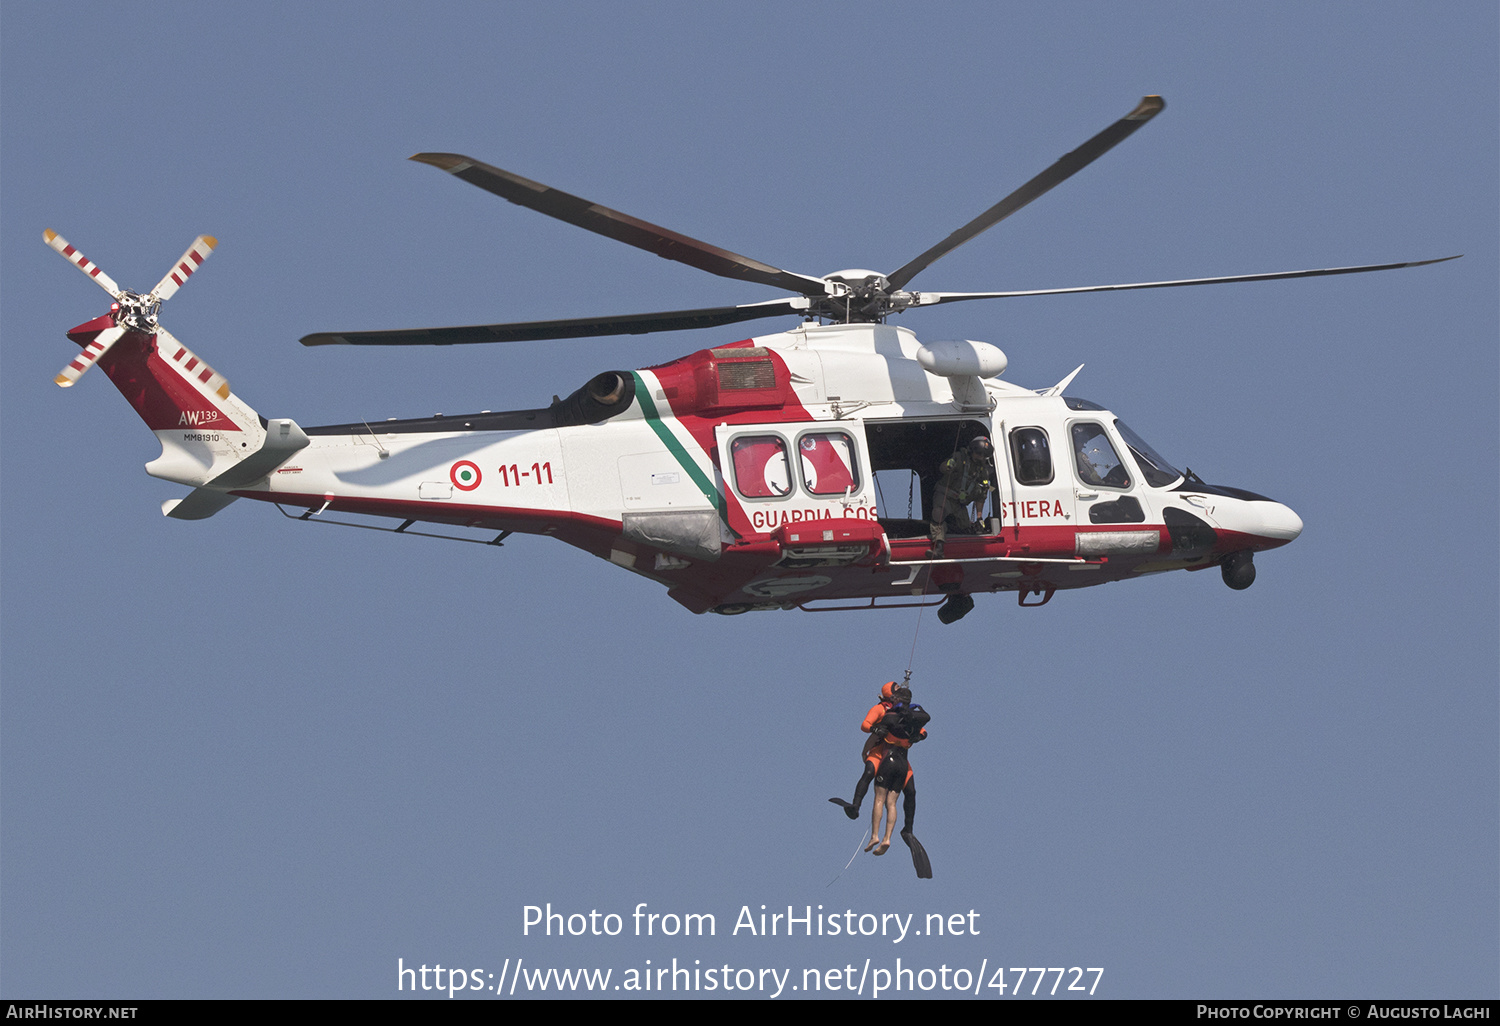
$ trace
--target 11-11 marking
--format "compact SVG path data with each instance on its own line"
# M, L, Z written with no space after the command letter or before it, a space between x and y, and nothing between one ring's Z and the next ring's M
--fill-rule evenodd
M502 465L497 469L502 479L502 486L521 485L524 479L534 477L535 481L540 484L545 473L546 484L553 484L550 462L544 463L532 463L530 471L520 471L518 465Z

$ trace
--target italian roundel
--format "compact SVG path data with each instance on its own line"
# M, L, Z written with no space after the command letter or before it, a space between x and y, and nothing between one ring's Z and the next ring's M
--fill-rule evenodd
M463 460L455 463L450 470L450 479L454 486L463 491L471 491L478 487L482 478L480 469L473 461Z

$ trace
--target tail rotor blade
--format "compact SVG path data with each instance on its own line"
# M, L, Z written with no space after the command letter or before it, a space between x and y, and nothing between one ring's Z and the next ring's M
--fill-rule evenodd
M124 328L116 326L100 332L54 379L56 384L61 387L71 387L125 332Z
M46 229L43 234L46 244L76 266L109 293L117 300L121 297L121 291L117 284L96 265L73 247L66 240L51 229Z
M218 240L212 236L200 235L194 241L169 273L157 285L151 294L163 301L169 299L209 256L218 244Z
M227 398L231 391L228 381L189 350L166 329L158 326L156 331L158 352L161 358L177 364L181 372L187 376L196 379L203 388L222 399Z

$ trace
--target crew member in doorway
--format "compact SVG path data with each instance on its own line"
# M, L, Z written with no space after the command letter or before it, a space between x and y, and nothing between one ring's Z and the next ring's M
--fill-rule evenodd
M992 445L987 435L979 434L972 438L967 445L942 463L939 469L939 477L932 499L930 533L932 543L930 558L941 558L949 529L961 534L975 534L974 514L981 510L990 493L994 490L993 475Z
M869 710L860 728L869 735L861 754L864 766L851 803L836 797L828 800L842 807L850 819L857 819L863 799L870 784L875 783L875 797L871 825L871 835L865 850L881 856L888 850L895 819L897 794L904 795L904 823L900 835L911 851L918 878L931 878L931 869L927 854L913 832L916 803L916 791L907 753L911 745L926 738L925 725L931 718L921 706L912 704L910 689L889 681L882 689L879 702Z

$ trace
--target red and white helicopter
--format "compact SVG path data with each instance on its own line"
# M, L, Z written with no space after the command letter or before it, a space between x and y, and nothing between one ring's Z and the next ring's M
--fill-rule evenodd
M157 312L217 245L201 235L150 294L128 293L51 230L45 241L113 295L111 311L67 333L83 350L55 380L66 388L97 362L158 437L163 451L145 470L194 490L162 505L165 515L188 520L209 517L241 497L272 502L306 520L343 523L327 514L360 514L397 521L400 534L421 523L497 532L494 538L462 538L497 545L513 533L553 536L667 586L669 596L695 613L797 608L839 609L946 603L938 615L948 623L972 609L974 593L1014 591L1022 605L1044 605L1055 592L1171 570L1219 567L1228 586L1243 590L1255 580L1254 554L1295 540L1303 523L1290 508L1263 496L1179 472L1109 411L1063 392L1077 373L1038 391L999 380L1008 360L996 346L964 339L927 343L887 319L910 308L977 299L1297 278L1419 266L1427 261L1187 280L1011 292L956 293L908 291L917 273L1073 175L1149 121L1165 104L1152 97L947 238L889 274L850 269L819 277L783 271L459 155L426 153L413 157L518 204L630 245L722 276L778 287L793 296L747 305L574 320L306 336L303 344L440 345L585 337L709 327L792 314L803 320L791 330L717 345L653 368L600 373L566 398L537 409L303 428L290 418L263 419L157 321ZM992 493L968 515L974 529L934 548L929 537L939 466L981 434L993 441Z

